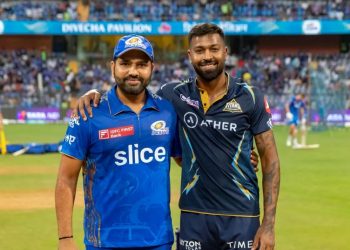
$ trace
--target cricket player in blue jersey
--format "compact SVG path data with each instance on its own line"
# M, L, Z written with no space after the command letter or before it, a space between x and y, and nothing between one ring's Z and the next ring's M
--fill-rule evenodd
M80 117L74 117L70 120L61 152L62 156L58 174L55 196L58 227L59 250L72 250L78 249L73 239L72 214L78 176L81 169L83 174L84 197L85 203L84 229L85 233L84 241L87 250L135 249L154 250L170 250L173 242L173 233L169 203L170 199L170 192L169 169L171 156L179 157L181 147L176 143L177 123L176 114L170 102L150 93L146 89L152 74L154 57L152 47L148 40L141 36L131 35L121 38L115 48L111 69L117 85L104 95L99 106L93 110L95 118L84 123Z
M290 126L286 143L286 146L290 147L291 146L296 147L300 146L297 139L298 129L299 125L301 125L302 132L305 133L306 125L306 113L305 111L306 107L303 96L300 94L296 94L296 95L292 97L291 101L285 106L286 114L287 121L289 126Z
M280 170L280 165L272 129L271 114L267 100L259 90L238 79L230 77L224 70L224 66L227 55L227 48L224 41L224 34L221 28L216 25L207 23L194 26L189 33L188 39L190 46L188 53L189 58L196 72L196 78L191 78L185 81L165 84L158 93L173 104L177 114L182 152L182 174L181 195L179 205L181 210L179 250L253 249L268 250L274 249L275 241L275 233L274 229L276 209L279 190ZM250 160L250 152L254 139L262 162L264 214L260 225L259 190L257 178ZM96 92L90 92L79 101L80 110L94 98L95 105L99 97Z

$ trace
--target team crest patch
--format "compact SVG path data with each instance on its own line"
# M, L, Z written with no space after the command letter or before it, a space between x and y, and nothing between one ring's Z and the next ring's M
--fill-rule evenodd
M152 135L164 135L169 134L169 129L170 128L166 127L166 122L162 120L158 120L160 121L153 122L151 125Z
M132 37L125 41L126 47L137 47L141 48L146 49L146 47L142 42L142 40L138 37L134 36L136 37Z
M225 111L233 113L241 113L242 111L240 104L234 99L233 99L229 102L227 102L225 108L222 110Z
M114 128L110 128L97 131L99 132L99 140L113 139L114 138L121 137L130 136L134 135L134 127L133 125L130 125L121 127Z

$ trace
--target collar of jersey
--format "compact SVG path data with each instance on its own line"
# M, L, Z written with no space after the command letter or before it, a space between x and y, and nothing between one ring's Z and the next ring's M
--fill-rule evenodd
M235 87L234 86L236 82L241 82L238 79L231 76L226 72L225 73L225 74L228 78L227 88L227 92L226 93L231 89ZM197 80L196 78L192 78L194 90L200 89L199 88L197 85Z
M110 113L113 116L120 114L118 113L127 112L133 112L128 106L123 104L120 100L116 93L116 90L117 86L114 86L116 87L110 89L107 94L108 102ZM146 102L141 111L148 109L152 109L158 111L159 111L159 108L155 100L146 88Z

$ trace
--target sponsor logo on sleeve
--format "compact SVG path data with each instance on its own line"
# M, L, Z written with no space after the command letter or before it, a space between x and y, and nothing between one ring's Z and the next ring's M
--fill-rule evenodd
M78 116L72 116L69 121L69 127L73 128L76 126L74 125L80 126L79 119L81 118Z
M124 126L115 128L111 128L100 130L98 131L99 135L99 140L111 139L121 137L130 136L134 135L134 126L132 125L127 125L129 126Z
M225 108L222 110L225 111L233 113L241 113L242 111L240 104L234 99L230 100L232 101L226 103Z
M196 108L199 109L199 101L197 100L193 100L189 98L191 97L187 97L182 94L180 94L180 96L181 100L187 103L187 104Z
M164 135L169 134L169 129L170 128L166 127L166 122L162 120L158 120L160 121L153 122L151 125L152 135Z
M70 135L66 135L65 137L65 141L68 142L69 145L71 145L75 142L76 138L75 136Z

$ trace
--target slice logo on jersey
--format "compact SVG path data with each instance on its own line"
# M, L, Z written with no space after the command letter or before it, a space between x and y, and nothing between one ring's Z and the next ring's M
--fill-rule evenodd
M69 121L69 127L74 128L75 125L79 126L80 125L79 121L80 117L78 116L72 116Z
M169 129L170 128L166 127L166 122L162 120L158 120L160 121L153 122L151 125L152 135L164 135L169 134Z
M129 39L125 41L126 47L139 47L145 49L146 49L146 47L142 42L142 40L138 37L133 37L129 38Z
M264 101L265 109L267 113L271 114L271 112L268 102L267 97L264 97Z
M99 140L111 139L121 137L130 136L134 135L134 127L133 125L129 125L127 126L119 127L100 130L98 131L99 135Z
M159 162L164 162L166 158L167 153L165 148L163 147L158 147L154 149L153 149L149 147L139 148L139 144L131 144L127 146L127 151L121 150L122 151L117 151L114 156L115 158L115 164L118 166L132 165L136 165L142 163L150 163L154 161Z
M65 141L68 142L69 145L73 145L71 144L74 143L76 139L76 137L71 135L66 135L65 137Z
M180 94L180 96L181 100L187 103L187 104L196 108L199 109L199 101L197 100L193 100L189 98L191 97L187 97L182 94Z
M234 99L233 98L230 102L226 103L226 105L224 109L222 110L225 111L233 113L242 113L242 110L240 104Z

